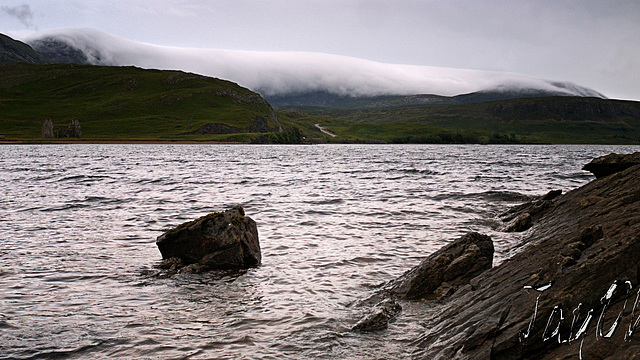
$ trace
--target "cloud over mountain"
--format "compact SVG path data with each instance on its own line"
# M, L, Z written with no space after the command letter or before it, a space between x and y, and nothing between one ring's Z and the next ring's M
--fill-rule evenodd
M310 52L268 52L169 47L135 42L91 29L62 29L39 33L25 40L37 50L45 50L54 46L62 46L81 53L88 63L100 65L132 65L145 68L178 69L233 81L267 96L322 91L338 95L359 96L428 94L454 95L479 91L508 91L531 90L570 95L605 97L596 91L570 83L545 80L512 73L410 65L388 64L350 57Z

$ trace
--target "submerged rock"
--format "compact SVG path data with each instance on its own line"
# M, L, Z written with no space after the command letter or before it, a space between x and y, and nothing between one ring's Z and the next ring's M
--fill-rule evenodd
M582 169L593 173L596 178L601 178L624 170L630 167L640 164L640 151L633 154L618 154L612 153L608 155L597 158L587 164Z
M370 332L383 330L387 328L389 323L396 318L398 314L402 311L402 307L393 299L385 299L380 302L365 316L352 327L352 331L363 332Z
M162 266L169 272L200 272L218 269L236 269L252 267L259 265L261 261L261 254L256 223L251 218L246 217L242 207L238 206L223 212L213 213L183 224L166 232L157 239L156 243L164 260Z
M519 215L503 226L501 230L505 232L520 232L528 230L533 225L531 213L526 212Z

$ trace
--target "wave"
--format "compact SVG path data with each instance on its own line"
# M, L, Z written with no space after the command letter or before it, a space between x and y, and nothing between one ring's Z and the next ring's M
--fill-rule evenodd
M512 191L500 191L490 190L490 191L467 193L456 193L440 194L433 197L433 199L438 201L452 199L450 200L478 199L493 202L497 201L506 202L523 202L533 199L530 195Z

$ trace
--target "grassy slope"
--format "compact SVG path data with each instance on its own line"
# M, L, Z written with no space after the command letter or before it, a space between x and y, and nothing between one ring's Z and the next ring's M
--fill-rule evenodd
M240 130L238 134L194 135L193 131L208 123L221 123L243 129L251 126L256 117L267 118L270 129L275 129L271 107L258 95L231 82L177 71L146 70L130 67L105 67L70 65L39 65L13 64L0 67L0 135L7 139L23 139L40 140L42 122L49 117L57 128L65 127L72 119L80 120L84 140L153 140L248 141L258 135ZM543 143L607 143L611 144L640 143L640 103L586 98L545 98L539 99L523 99L460 105L404 105L403 99L384 99L386 107L378 108L364 100L350 107L339 109L315 107L285 107L276 111L281 125L285 128L296 126L312 141L321 142L417 140L442 133L459 134L486 140L493 134L514 134L524 142ZM318 122L326 130L339 135L335 139L322 133L314 126ZM379 106L381 99L374 99Z
M401 106L382 109L336 109L317 107L286 107L280 110L296 111L300 113L335 119L327 122L327 128L348 139L361 138L373 138L385 141L409 137L419 138L444 132L465 134L487 139L493 134L515 134L522 141L536 143L583 143L606 144L640 144L640 102L611 100L591 98L555 97L549 98L507 100L474 104L419 106Z
M221 140L228 139L230 135L194 135L190 133L208 123L221 123L241 128L250 127L257 116L271 119L272 109L259 95L228 81L175 71L144 70L132 67L105 67L70 65L42 65L12 64L0 67L0 133L7 138L40 138L43 121L48 118L52 119L56 128L66 126L73 118L80 121L84 139L105 139ZM251 135L240 135L230 139L247 140ZM273 121L269 120L269 127L275 128Z

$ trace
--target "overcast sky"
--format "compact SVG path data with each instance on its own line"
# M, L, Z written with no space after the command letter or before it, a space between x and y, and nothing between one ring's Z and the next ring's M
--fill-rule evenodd
M175 0L168 1L148 0L108 1L86 0L69 0L13 1L3 0L0 4L0 32L20 39L33 32L66 27L89 27L132 40L167 46L266 51L307 51L350 56L387 63L437 66L470 69L508 71L552 80L569 81L597 90L612 98L640 100L640 0L571 1L567 0L478 0L474 1L452 0L393 1L389 0Z

